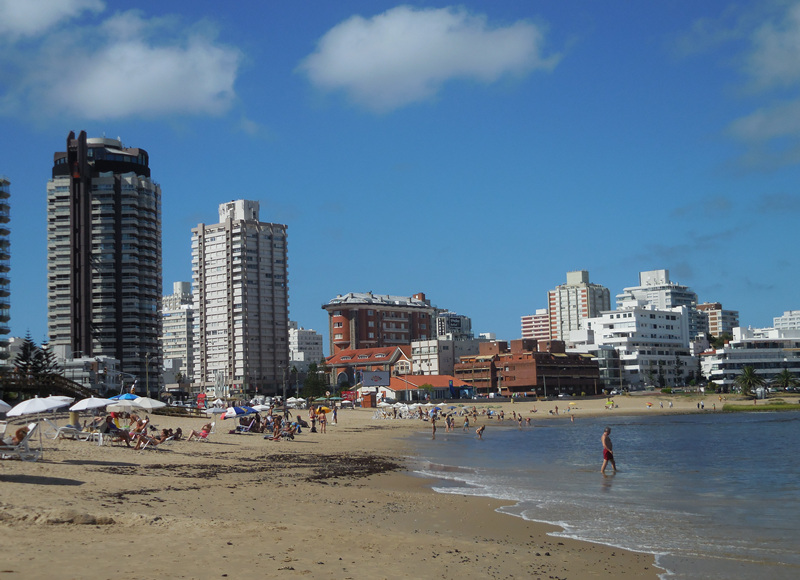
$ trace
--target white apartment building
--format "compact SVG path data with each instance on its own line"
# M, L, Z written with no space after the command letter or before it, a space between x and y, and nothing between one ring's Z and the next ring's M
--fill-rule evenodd
M411 345L412 353L412 363L411 374L418 375L454 375L454 364L459 362L462 356L473 356L479 354L479 344L487 341L483 338L463 340L437 339L412 341Z
M800 376L800 329L783 329L773 328L757 329L737 327L733 331L733 338L725 347L701 354L701 364L704 376L726 390L733 390L736 378L745 366L751 366L759 376L770 382L785 369L790 371L795 377Z
M526 315L521 317L521 337L524 339L532 339L545 341L550 340L550 317L547 309L536 309L535 314L531 315Z
M781 330L800 329L800 310L792 310L788 311L785 311L782 316L773 318L773 328Z
M288 315L287 225L259 222L259 201L238 200L219 205L219 223L212 225L200 224L192 230L192 277L194 316L193 339L194 343L193 376L195 387L206 390L221 389L232 397L254 394L277 394L283 383L283 377L289 364Z
M636 305L630 304L616 310L604 312L598 317L585 320L584 330L572 333L571 340L579 351L593 352L601 347L611 346L617 352L621 373L620 385L626 388L661 387L672 387L684 385L697 367L696 357L690 356L687 308L683 306L663 310L641 303Z
M696 337L703 329L704 325L700 323L697 308L697 295L686 286L680 285L670 281L669 270L662 269L650 271L639 272L639 286L624 288L623 292L616 297L617 308L622 308L630 304L635 304L643 302L650 305L659 310L665 310L680 306L686 306L688 310L690 339Z
M188 381L192 382L194 308L190 282L174 282L173 287L173 294L163 296L162 301L162 334L160 339L163 355L165 370L165 383L173 383L178 373Z
M610 310L610 295L609 290L601 285L590 283L588 270L568 271L566 284L559 285L553 290L548 291L548 308L550 324L550 339L569 342L570 332L582 328L582 322L588 318L599 316L601 312Z
M319 364L324 359L323 348L323 336L312 329L306 329L298 326L297 322L290 321L288 335L289 347L290 365L299 373L303 373L307 371L311 363Z

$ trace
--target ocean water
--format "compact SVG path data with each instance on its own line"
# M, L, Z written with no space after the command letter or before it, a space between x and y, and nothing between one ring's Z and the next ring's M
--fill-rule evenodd
M689 415L618 416L533 420L533 426L519 429L508 420L504 426L482 419L487 425L482 441L475 436L474 426L465 433L459 426L453 434L439 428L434 441L428 431L417 436L418 461L416 473L436 479L435 491L492 497L516 502L500 511L527 519L555 524L564 529L560 535L654 554L663 578L754 579L800 578L800 458L797 445L800 440L800 412L728 414L709 412ZM601 474L602 452L600 437L605 426L609 425L619 472Z

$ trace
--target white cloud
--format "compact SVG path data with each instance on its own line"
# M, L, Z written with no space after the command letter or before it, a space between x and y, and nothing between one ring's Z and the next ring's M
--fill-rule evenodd
M748 149L736 162L736 169L753 169L772 170L800 162L800 61L800 2L795 1L786 5L781 4L781 10L753 27L749 37L749 48L742 61L742 69L750 77L749 94L761 100L760 106L751 112L731 122L727 128L728 134L745 144Z
M403 5L369 19L354 16L332 28L320 40L316 51L301 63L297 70L305 72L312 83L323 90L342 90L354 101L376 111L387 111L434 96L449 79L468 79L490 84L505 75L523 75L535 69L551 70L561 60L559 55L542 56L543 31L532 23L520 21L504 27L489 27L485 16L473 15L462 9L451 8L418 10Z
M234 84L242 55L237 49L217 43L213 32L202 26L183 31L175 18L146 19L136 12L125 12L108 19L100 26L87 29L70 29L68 34L51 34L34 55L27 54L19 66L12 91L3 97L7 105L11 102L18 108L27 108L40 114L70 114L87 119L109 119L135 116L152 117L169 114L219 114L228 109L235 97Z
M752 37L753 49L746 62L746 69L761 87L785 86L797 84L800 79L800 2L790 7L782 18L776 21L763 23L754 33Z
M20 38L40 35L58 23L76 18L86 11L100 13L105 7L103 0L0 0L0 38L7 40L14 41Z

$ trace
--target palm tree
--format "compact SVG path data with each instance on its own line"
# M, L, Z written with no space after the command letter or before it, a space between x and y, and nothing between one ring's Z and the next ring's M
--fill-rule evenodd
M758 375L752 366L746 366L742 369L742 373L734 379L735 384L740 387L743 396L752 396L753 392L756 388L764 385L766 381L762 376Z
M791 387L799 386L800 382L795 377L788 369L784 369L784 370L773 378L772 384L785 390Z

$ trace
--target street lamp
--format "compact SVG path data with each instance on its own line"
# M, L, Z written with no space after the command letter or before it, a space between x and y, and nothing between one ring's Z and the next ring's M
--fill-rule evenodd
M148 351L145 355L145 359L146 381L146 393L149 398L151 394L149 387L149 364L151 360L158 357L157 353L151 356Z

